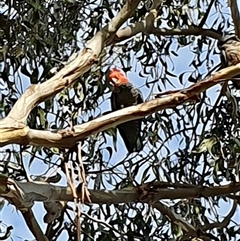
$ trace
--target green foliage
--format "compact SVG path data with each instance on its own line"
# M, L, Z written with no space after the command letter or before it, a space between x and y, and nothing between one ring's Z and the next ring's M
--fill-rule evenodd
M227 181L235 182L239 171L240 153L239 120L239 110L234 109L232 101L223 96L217 103L215 100L219 93L216 88L201 94L199 103L190 103L171 109L164 110L145 117L141 135L144 140L144 148L142 152L131 155L122 155L124 147L119 135L112 129L89 137L82 141L82 157L89 186L95 190L106 189L120 189L129 185L151 181L165 181L173 183L185 183L213 187ZM106 72L113 63L129 73L136 73L136 79L131 79L134 85L140 86L146 98L152 99L154 94L167 90L185 87L205 77L219 62L219 51L216 45L216 40L198 32L199 36L187 35L165 35L163 30L161 34L140 34L111 46L106 47L99 59L99 63L86 73L70 88L65 90L33 109L27 121L28 126L33 129L54 131L90 121L110 111L109 96L111 88L105 77ZM1 91L0 116L5 117L18 99L29 85L44 82L53 75L54 69L59 70L70 55L82 48L117 12L123 5L123 1L94 0L84 1L11 1L5 0L0 15L0 77L5 85L0 85ZM180 240L187 232L177 223L173 223L169 218L147 204L137 202L110 206L98 204L84 206L83 210L86 214L81 216L82 240ZM72 150L53 148L25 146L18 148L11 146L4 149L1 154L5 157L1 161L2 172L17 180L26 180L34 161L45 165L48 172L61 167L62 160L72 160L78 163ZM176 0L165 2L159 11L155 26L161 30L179 29L179 31L193 28L199 26L211 1L207 0L196 1ZM228 197L217 196L182 200L167 200L163 203L182 219L197 228L201 228L213 222L218 223L222 218L218 212L219 207L225 208L226 202L230 203ZM229 10L223 1L215 1L209 16L202 26L220 34L234 30ZM208 237L221 237L221 240L236 240L239 235L240 229L232 218L223 228L211 228ZM69 216L65 215L65 222L59 219L55 221L58 226L53 235L47 232L50 241L60 239L64 229L70 240L75 240L75 226ZM142 20L148 11L143 3L130 19L127 24ZM238 105L240 100L234 97Z

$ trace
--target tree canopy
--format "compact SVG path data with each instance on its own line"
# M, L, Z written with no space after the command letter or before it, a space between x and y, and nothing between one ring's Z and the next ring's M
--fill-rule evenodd
M237 0L202 0L198 1L184 0L128 0L124 1L106 0L89 0L85 1L69 0L41 1L37 0L17 1L0 1L0 147L0 184L1 208L5 201L19 210L35 240L216 240L236 240L240 238L239 214L240 196L240 143L239 92L230 80L240 82L240 62L224 64L224 53L220 46L225 36L231 34L240 38L240 7ZM132 84L140 89L144 97L144 103L112 112L109 99L113 88L108 80L107 74L114 65L125 72ZM119 124L142 118L141 135L144 147L140 152L128 153L116 128ZM35 202L43 203L42 219L47 225L46 229L39 224L33 209ZM14 225L8 224L1 231L0 239L15 238ZM233 56L231 51L228 57ZM24 234L20 237L25 240Z

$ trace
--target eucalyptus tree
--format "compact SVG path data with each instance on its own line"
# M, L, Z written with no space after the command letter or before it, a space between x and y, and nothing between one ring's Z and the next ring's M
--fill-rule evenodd
M0 86L1 90L0 121L1 168L0 183L1 207L6 210L6 201L20 211L26 222L21 224L30 230L36 240L238 240L240 231L239 220L240 181L239 176L240 145L239 112L239 94L236 85L240 68L238 61L232 62L233 54L226 55L224 37L230 34L240 37L239 8L237 1L203 0L198 1L184 0L149 1L129 0L125 1L95 0L79 1L75 0L55 1L7 1L1 1L0 20ZM125 72L131 82L143 92L144 103L112 112L110 106L112 87L107 79L108 72L113 66L120 68ZM141 135L143 146L141 151L128 154L116 127L120 124L142 118ZM7 224L0 240L20 236L23 240L26 232L20 234L15 232L16 226ZM37 201L43 203L42 211L38 214L33 211ZM47 229L42 225L39 219L46 223Z

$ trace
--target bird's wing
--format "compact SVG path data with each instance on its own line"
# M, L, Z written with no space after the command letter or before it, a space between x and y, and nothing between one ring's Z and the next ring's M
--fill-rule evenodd
M131 90L133 97L134 95L135 100L136 100L134 104L136 105L142 103L143 103L143 96L141 91L137 88L133 87Z
M125 107L132 106L142 103L143 101L142 93L130 83L128 83L128 84L120 86L114 89L114 90L111 96L111 101L112 109L113 111L118 110ZM124 123L117 126L117 127L122 138L129 153L133 152L134 151L139 151L143 148L142 142L140 138L141 124L142 120L140 118L139 120L135 120Z
M141 120L134 120L132 121L131 121L118 125L118 129L121 136L129 153L133 152L134 151L139 151L141 150L143 146L142 142L140 138L141 124Z
M117 93L113 91L110 99L111 101L111 105L112 111L118 110L117 109L116 103L117 101Z

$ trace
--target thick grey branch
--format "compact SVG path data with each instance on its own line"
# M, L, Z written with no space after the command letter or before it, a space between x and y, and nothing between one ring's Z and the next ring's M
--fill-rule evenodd
M126 188L111 191L105 190L89 190L92 202L97 203L111 204L135 202L137 201L145 203L151 203L165 199L176 199L205 197L218 196L223 196L236 193L240 190L240 182L233 183L216 187L207 187L194 185L178 184L178 187L173 188L173 184L169 183L148 183L138 186L131 185ZM50 201L73 201L73 194L71 188L69 187L58 186L47 183L39 182L18 182L1 175L0 182L0 195L12 203L19 209L26 212L31 205L33 205L34 201L41 201L45 202ZM78 197L81 198L81 190L76 190ZM20 197L18 194L20 188L22 194ZM12 184L14 187L9 188Z

